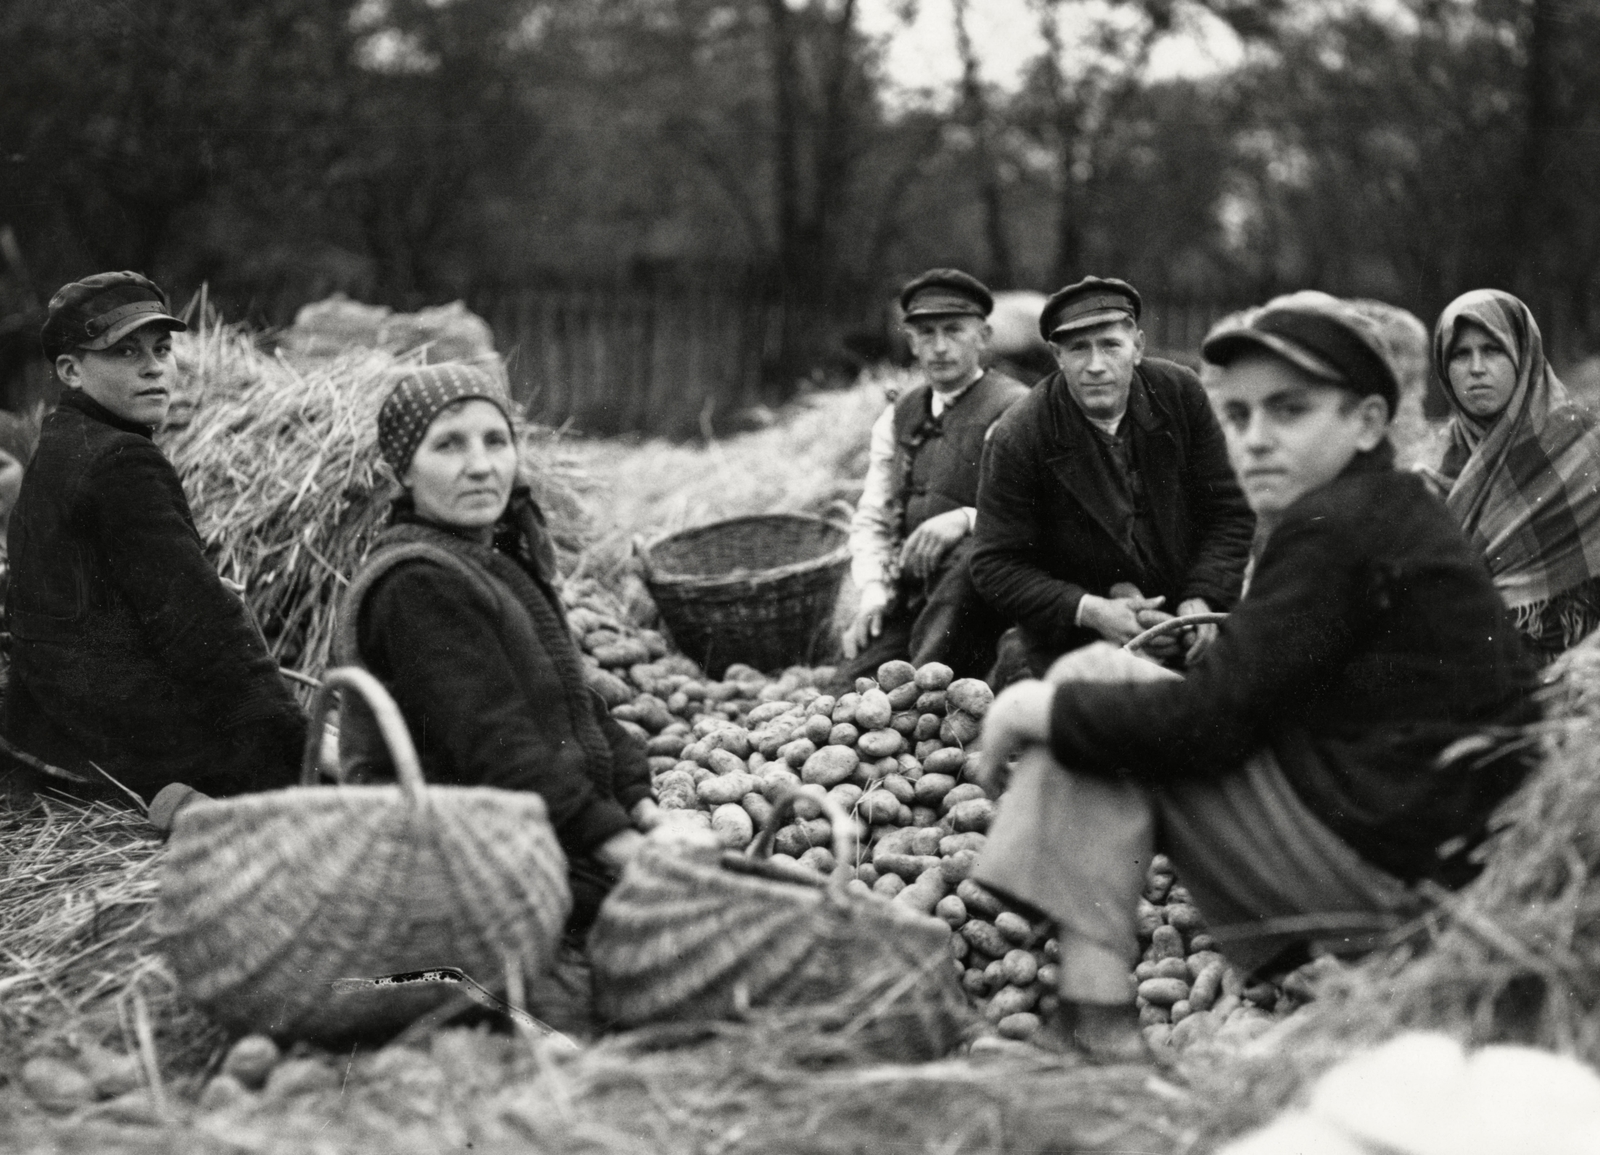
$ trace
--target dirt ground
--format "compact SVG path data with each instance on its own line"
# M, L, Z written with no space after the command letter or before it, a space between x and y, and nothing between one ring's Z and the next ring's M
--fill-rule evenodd
M1070 1063L1022 1046L917 1066L861 1066L797 1061L758 1028L727 1026L699 1032L635 1032L562 1057L484 1029L440 1031L426 1044L288 1061L289 1075L229 1106L190 1113L178 1106L164 1124L150 1110L102 1105L66 1119L52 1117L14 1091L0 1092L0 1146L19 1155L113 1152L129 1155L206 1155L241 1152L266 1155L354 1151L417 1155L445 1152L648 1152L672 1155L841 1155L846 1152L1072 1152L1087 1155L1187 1155L1202 1135L1203 1098L1185 1087L1185 1077L1146 1067L1097 1068Z

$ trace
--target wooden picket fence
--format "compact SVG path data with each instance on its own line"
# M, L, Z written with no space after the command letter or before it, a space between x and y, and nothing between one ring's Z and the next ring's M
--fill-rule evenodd
M1201 343L1211 327L1229 313L1247 307L1247 302L1236 302L1213 298L1155 298L1146 300L1142 311L1141 326L1145 332L1147 352L1152 355L1177 360L1192 366L1199 364Z
M698 437L740 410L757 405L780 405L788 393L782 373L775 373L797 326L838 329L838 319L794 317L780 295L766 291L759 279L732 276L725 280L672 280L654 284L530 285L476 296L471 305L490 322L499 349L506 356L513 392L534 419L553 425L567 424L594 435L638 434L671 437ZM1209 325L1236 305L1213 300L1152 301L1144 314L1150 352L1194 362Z

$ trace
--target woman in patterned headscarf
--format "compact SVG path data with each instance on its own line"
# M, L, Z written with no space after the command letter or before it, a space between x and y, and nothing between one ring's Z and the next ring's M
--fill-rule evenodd
M416 742L425 778L444 783L532 791L542 796L568 860L574 898L573 930L592 918L612 878L643 840L638 828L654 821L654 804L644 749L613 720L587 683L556 587L555 554L541 515L519 475L517 446L503 389L492 375L468 364L449 363L404 370L378 414L378 450L402 488L389 525L351 585L341 608L335 658L368 669L392 694ZM387 754L363 710L355 706L341 725L341 760L349 774L363 779L391 774Z
M1526 304L1506 292L1484 289L1458 296L1442 313L1433 332L1433 366L1453 409L1449 445L1439 470L1448 484L1447 505L1483 554L1498 589L1530 643L1547 658L1563 652L1600 625L1600 428L1592 414L1573 402L1546 360L1540 331Z

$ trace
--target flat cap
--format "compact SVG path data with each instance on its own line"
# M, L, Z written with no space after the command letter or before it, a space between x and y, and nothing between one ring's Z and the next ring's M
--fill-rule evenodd
M989 289L975 277L956 269L939 268L927 271L907 283L901 291L899 302L906 320L922 317L966 315L986 318L993 309L993 297Z
M134 330L153 322L169 330L186 331L187 324L171 315L167 295L151 280L136 272L104 272L64 286L51 298L41 336L46 356L51 360L75 348L105 350Z
M1208 334L1201 345L1204 359L1224 368L1246 352L1265 352L1285 360L1311 377L1362 396L1382 395L1393 415L1400 395L1399 383L1374 322L1350 303L1321 292L1303 291L1273 299L1260 308L1228 316Z
M1138 320L1142 310L1142 298L1131 285L1121 279L1088 276L1059 290L1048 298L1040 315L1040 333L1046 341L1052 341L1061 333L1123 319Z

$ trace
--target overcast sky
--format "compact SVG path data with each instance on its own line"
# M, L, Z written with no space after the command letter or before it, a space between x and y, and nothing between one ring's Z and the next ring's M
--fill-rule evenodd
M960 64L955 45L951 0L915 0L915 18L909 26L901 20L897 11L905 6L903 0L861 0L861 22L865 32L888 37L887 67L892 81L908 90L945 89L960 76ZM1042 42L1027 0L970 0L969 29L984 65L984 80L1014 88L1026 63L1041 51ZM1231 31L1210 15L1188 7L1181 32L1163 39L1152 56L1151 71L1156 79L1180 75L1202 75L1231 66L1239 60L1243 51ZM1085 4L1075 9L1082 12L1101 6Z

